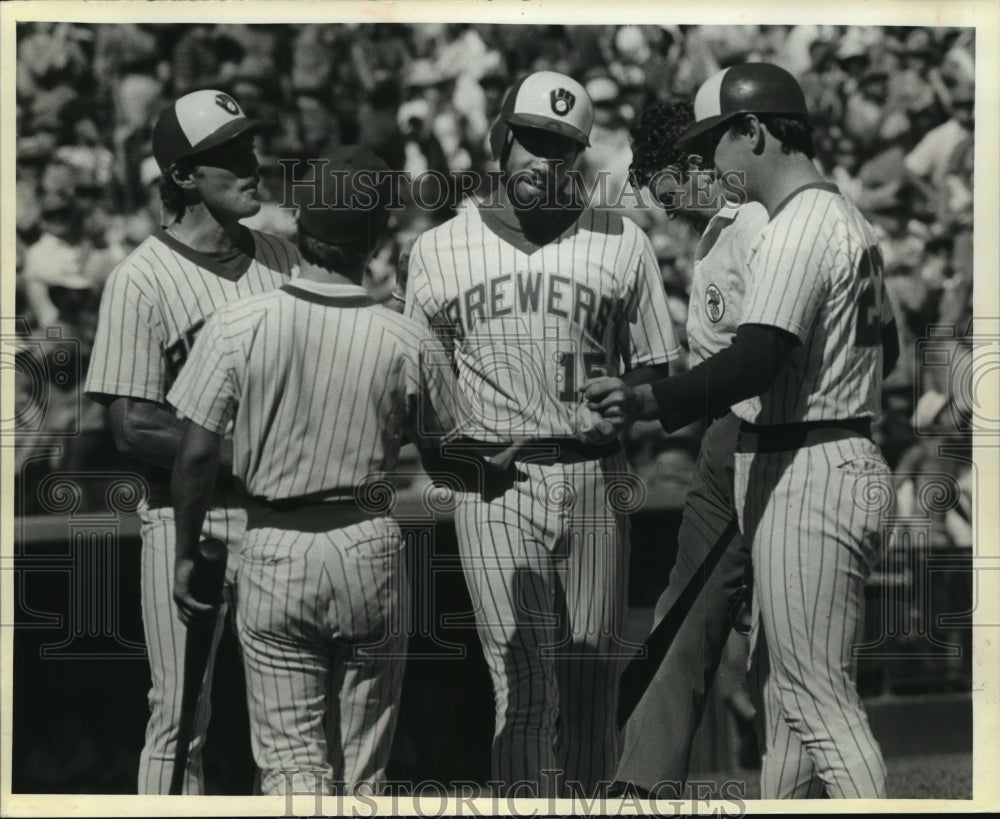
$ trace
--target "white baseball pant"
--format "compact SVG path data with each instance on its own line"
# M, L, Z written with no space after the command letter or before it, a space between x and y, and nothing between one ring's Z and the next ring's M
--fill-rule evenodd
M742 433L735 461L735 500L741 530L750 543L754 575L753 626L751 637L750 682L758 712L758 736L762 746L761 798L802 798L819 796L824 786L830 798L874 798L886 796L885 765L855 684L856 665L851 649L862 640L865 583L881 553L880 519L886 507L889 470L878 448L868 439L844 430L809 432L805 446L790 451L755 452L754 435Z

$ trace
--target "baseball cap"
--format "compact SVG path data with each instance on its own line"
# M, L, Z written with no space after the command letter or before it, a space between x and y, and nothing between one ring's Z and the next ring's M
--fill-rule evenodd
M154 126L152 138L153 153L160 168L164 172L179 160L211 149L261 126L260 122L248 118L234 98L225 92L213 89L204 89L187 94L179 98L162 111Z
M543 70L525 76L509 89L503 101L499 121L511 126L519 126L550 131L569 138L585 146L590 147L589 137L593 122L593 105L585 89L580 83L568 76L558 72Z
M328 244L363 246L369 249L375 245L389 220L388 204L390 200L392 179L388 165L367 145L353 145L336 148L324 158L322 195L305 197L300 189L299 197L298 226L308 234Z
M729 67L718 72L705 81L697 92L694 103L695 123L676 141L679 146L688 144L736 116L747 113L784 115L806 117L808 113L803 92L794 77L784 69L769 63L747 63Z

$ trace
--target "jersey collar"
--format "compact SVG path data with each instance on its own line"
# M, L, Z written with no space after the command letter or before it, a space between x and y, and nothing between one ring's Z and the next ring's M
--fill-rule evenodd
M813 188L827 191L838 195L841 193L839 189L835 184L827 182L812 182L803 185L793 191L775 207L774 211L769 215L772 221L778 214L791 200L804 191Z
M241 225L237 253L228 258L219 255L202 253L184 244L168 233L161 227L154 232L153 236L179 255L208 271L230 281L237 281L248 270L256 254L256 243L250 230Z
M281 286L282 291L296 298L312 303L331 307L352 308L359 308L371 306L377 304L363 288L358 285L337 283L328 283L302 279L296 279Z
M553 212L552 218L547 219L545 224L539 226L539 231L526 234L513 209L508 206L502 206L495 202L478 202L476 206L484 225L501 239L527 255L531 255L577 228L579 218L583 210L582 204L576 203L561 210Z

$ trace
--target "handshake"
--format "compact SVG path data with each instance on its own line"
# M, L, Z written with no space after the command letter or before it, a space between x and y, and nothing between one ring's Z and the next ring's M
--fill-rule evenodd
M595 428L612 430L617 434L625 431L637 420L655 420L659 414L659 408L651 388L648 384L631 387L619 378L607 376L601 376L589 379L582 388L584 404L595 416Z

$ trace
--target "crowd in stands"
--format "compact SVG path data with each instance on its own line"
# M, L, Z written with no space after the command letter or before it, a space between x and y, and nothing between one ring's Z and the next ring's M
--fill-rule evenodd
M863 210L882 236L886 281L902 332L903 359L886 383L879 439L893 468L933 460L935 440L916 436L913 429L952 430L961 439L967 407L951 382L953 368L921 369L915 352L929 325L953 326L955 359L967 350L972 310L972 243L974 127L974 38L972 29L817 26L550 26L451 24L305 25L20 23L17 32L17 313L43 363L19 367L18 417L40 445L20 447L22 481L50 469L112 469L116 463L102 409L81 396L75 373L84 373L102 285L114 265L161 223L156 166L150 151L150 127L165 101L199 87L229 90L249 113L268 124L256 142L266 202L252 226L289 235L294 228L286 169L279 161L312 158L338 143L370 142L392 167L413 174L491 169L488 133L507 86L525 72L547 68L568 73L583 81L595 102L596 123L581 171L590 180L605 172L614 191L626 186L630 127L646 104L674 97L690 97L705 78L726 65L759 59L780 63L800 79L816 125L817 165ZM629 211L651 235L676 321L684 325L696 234L689 225L648 207ZM672 505L682 496L698 429L670 438L644 427L630 441L633 461L646 477L653 495ZM372 263L393 275L399 254L414 235L453 214L448 202L433 210L412 206L396 215L390 238ZM45 435L68 434L55 449L44 449Z

